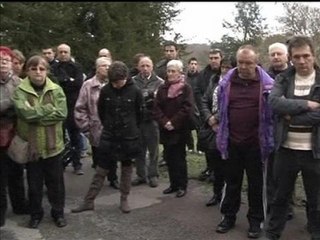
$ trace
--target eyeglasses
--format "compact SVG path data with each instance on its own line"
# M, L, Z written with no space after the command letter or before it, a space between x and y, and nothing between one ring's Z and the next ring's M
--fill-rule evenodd
M0 58L0 61L3 62L12 62L12 60L7 58Z
M46 71L47 69L43 67L31 67L30 70L33 71L39 71L37 70L42 71Z

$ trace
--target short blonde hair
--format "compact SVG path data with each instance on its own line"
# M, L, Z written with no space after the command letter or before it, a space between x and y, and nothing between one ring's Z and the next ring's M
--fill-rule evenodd
M181 72L183 72L183 64L181 60L170 60L167 64L167 68L172 67L173 67L180 71Z

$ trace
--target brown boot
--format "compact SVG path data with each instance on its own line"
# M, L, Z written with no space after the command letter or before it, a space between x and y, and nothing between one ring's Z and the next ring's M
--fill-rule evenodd
M120 208L123 213L128 213L131 211L129 206L128 203L128 199L127 199L130 192L131 186L132 167L132 165L128 166L121 166L121 170L120 189L121 194L120 201Z
M102 168L98 166L97 166L95 175L93 177L91 184L87 193L85 197L83 202L76 208L71 210L72 213L77 213L85 211L94 210L94 200L100 191L104 183L104 181L108 173L108 170Z

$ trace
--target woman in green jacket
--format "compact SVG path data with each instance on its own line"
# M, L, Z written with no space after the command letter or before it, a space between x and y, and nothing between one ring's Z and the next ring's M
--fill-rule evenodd
M29 143L29 147L28 162L26 166L29 189L29 194L31 217L29 224L29 228L37 228L44 214L42 206L43 188L43 183L45 183L48 191L48 198L51 205L51 215L55 223L59 227L63 227L67 225L64 215L65 194L65 190L63 174L63 166L60 155L64 148L63 133L62 124L67 115L66 98L64 93L61 87L53 82L47 77L49 66L46 60L41 56L34 55L26 62L26 70L27 76L16 89L13 95L14 104L18 118L17 127L17 134Z

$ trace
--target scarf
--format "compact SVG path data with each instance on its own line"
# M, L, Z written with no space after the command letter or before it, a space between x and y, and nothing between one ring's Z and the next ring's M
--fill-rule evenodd
M174 81L170 82L168 81L169 86L168 93L168 98L175 98L182 94L183 92L182 90L185 85L185 76L183 75L182 74L179 78Z
M29 133L28 137L29 147L29 160L31 161L35 161L39 159L39 150L37 146L37 125L31 124L29 124ZM56 132L55 125L50 125L52 126L45 126L46 144L47 150L48 152L52 151L56 149ZM50 92L46 92L43 98L43 104L49 104L49 103L53 104L52 93ZM28 101L32 107L35 105L34 99L30 94L28 97Z

